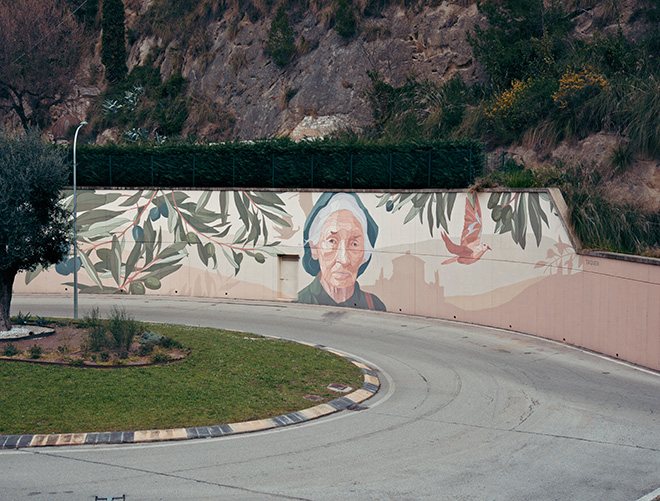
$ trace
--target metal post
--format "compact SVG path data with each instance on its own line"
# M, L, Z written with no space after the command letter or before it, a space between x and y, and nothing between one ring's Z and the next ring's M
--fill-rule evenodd
M350 187L352 190L353 186L353 156L351 153L350 158Z
M428 158L428 187L430 190L431 186L431 169L432 153L433 152L429 151Z
M82 121L77 128L74 136L73 151L73 205L74 225L73 248L73 259L74 281L74 320L78 320L78 288L77 265L77 173L76 150L78 133L81 127L87 124L87 121Z
M389 153L389 187L390 191L392 187L392 170L393 154L391 153Z

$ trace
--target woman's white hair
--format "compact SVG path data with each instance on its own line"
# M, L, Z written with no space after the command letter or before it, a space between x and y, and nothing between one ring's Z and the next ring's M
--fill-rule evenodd
M365 263L370 258L373 251L373 247L368 237L367 229L368 227L366 215L353 196L345 193L338 193L332 197L326 206L319 211L310 225L308 242L314 245L318 243L323 225L329 216L334 213L341 210L348 210L353 214L360 224L363 232L364 252L362 263Z

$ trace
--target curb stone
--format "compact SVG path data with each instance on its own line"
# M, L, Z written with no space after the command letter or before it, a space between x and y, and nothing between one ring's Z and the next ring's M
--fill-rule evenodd
M122 432L101 432L52 434L0 435L0 449L15 449L29 447L60 446L102 444L122 444L182 440L218 437L266 430L300 423L326 416L343 410L365 401L375 395L380 387L380 381L374 370L362 362L358 360L326 347L309 343L299 342L301 344L314 347L344 358L360 368L364 378L364 382L361 388L334 400L309 408L270 418L229 424L157 430L146 430ZM280 339L273 336L263 336L273 339Z

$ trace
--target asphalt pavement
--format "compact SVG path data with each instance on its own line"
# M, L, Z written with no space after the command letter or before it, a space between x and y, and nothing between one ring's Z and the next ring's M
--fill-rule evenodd
M39 447L0 451L0 500L79 500L126 495L126 500L216 499L505 500L638 500L660 488L660 378L659 374L567 346L513 332L406 315L283 303L145 296L84 296L79 297L81 314L97 304L104 313L114 305L123 306L135 319L233 329L323 345L362 360L376 370L382 387L376 395L362 403L363 410L347 410L308 422L259 432L215 438L140 444ZM72 297L63 295L19 295L13 298L12 313L30 311L33 315L71 317Z

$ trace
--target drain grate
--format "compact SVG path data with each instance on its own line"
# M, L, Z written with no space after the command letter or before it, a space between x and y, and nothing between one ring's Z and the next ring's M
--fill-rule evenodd
M333 383L329 385L328 384L327 388L333 391L344 393L351 391L352 391L352 387L342 384L337 383Z

